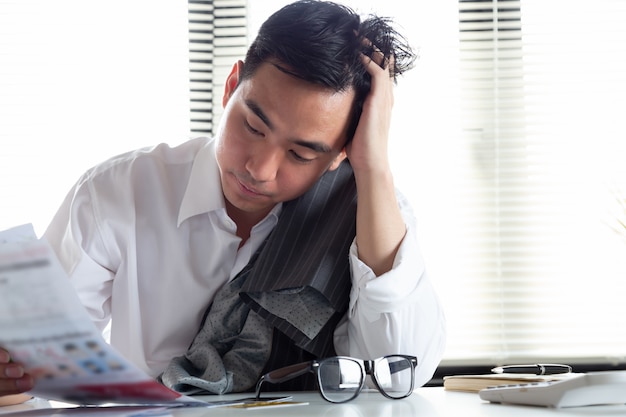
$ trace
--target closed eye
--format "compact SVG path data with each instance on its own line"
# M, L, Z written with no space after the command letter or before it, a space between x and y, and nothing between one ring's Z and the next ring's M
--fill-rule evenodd
M297 162L304 163L308 163L312 162L315 158L307 158L303 157L293 150L288 151L290 152L293 157Z
M256 135L264 136L264 134L260 131L256 129L251 125L249 124L247 120L244 120L244 124L247 130L253 134Z

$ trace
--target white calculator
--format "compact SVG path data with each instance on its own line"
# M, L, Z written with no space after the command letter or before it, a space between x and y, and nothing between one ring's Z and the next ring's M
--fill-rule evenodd
M626 404L626 370L608 371L583 373L574 375L570 378L546 382L538 382L520 383L490 387L480 390L479 394L481 399L498 403L532 405L558 408L597 405L618 404Z

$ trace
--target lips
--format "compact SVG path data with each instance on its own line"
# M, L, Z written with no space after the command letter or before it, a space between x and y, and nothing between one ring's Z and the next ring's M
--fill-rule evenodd
M264 193L249 185L245 182L241 180L238 176L235 175L236 180L239 185L239 187L244 194L247 195L255 197L266 197L268 196Z

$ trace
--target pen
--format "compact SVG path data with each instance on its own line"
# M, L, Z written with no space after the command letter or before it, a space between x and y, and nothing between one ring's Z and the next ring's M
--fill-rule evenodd
M523 374L546 375L569 373L572 369L570 365L556 364L532 364L528 365L512 365L496 367L491 370L494 373L506 373Z

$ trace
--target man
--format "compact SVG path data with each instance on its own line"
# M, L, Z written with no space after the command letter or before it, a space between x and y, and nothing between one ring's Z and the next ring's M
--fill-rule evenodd
M110 324L110 341L122 354L156 378L171 367L175 357L199 367L187 350L193 341L202 351L208 343L199 335L221 332L229 316L217 317L213 307L251 264L252 273L230 299L243 317L234 339L243 340L243 322L258 314L256 327L250 339L260 340L251 378L288 360L335 354L370 359L396 353L417 355L416 385L428 382L441 358L445 339L445 319L426 272L416 241L415 221L406 200L395 189L387 155L394 82L413 62L414 54L384 18L371 17L363 21L348 8L329 2L304 0L284 7L265 22L243 61L236 62L226 80L223 100L224 112L215 140L198 137L175 148L162 145L117 156L89 170L71 190L45 234L60 258L93 321L103 330ZM310 337L299 337L311 327L301 317L277 316L256 297L273 296L275 291L245 293L245 287L264 279L271 286L274 274L254 275L255 268L274 241L282 242L277 256L302 257L308 253L287 253L280 230L295 230L308 221L314 226L309 237L296 232L295 242L313 250L349 237L345 257L326 251L321 261L347 266L349 297L329 302L333 294L303 291L302 306L323 312ZM316 203L324 191L335 186L334 174L348 172L347 191L354 182L356 206L353 221L336 221L339 214L350 220L350 207L319 217L295 208L302 200ZM27 391L33 380L0 351L0 396ZM323 243L315 233L326 225L341 228L355 224L354 236L344 233ZM238 342L210 358L224 361L224 376L239 372L228 368L227 356ZM342 280L336 268L329 268L328 280ZM300 320L293 334L280 327ZM334 196L319 206L333 206ZM287 276L287 283L300 277ZM294 216L287 225L284 217Z

